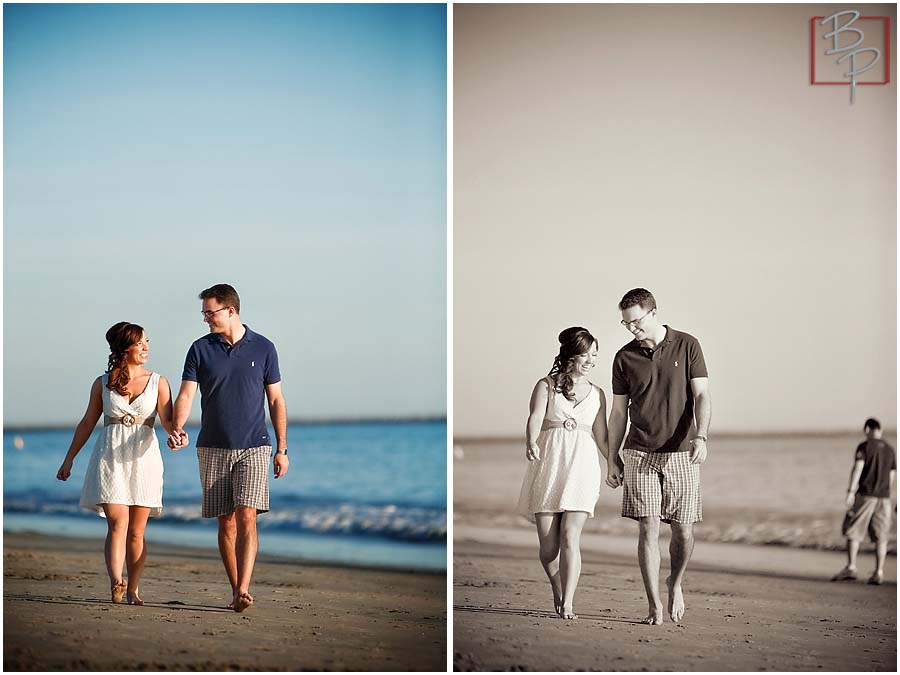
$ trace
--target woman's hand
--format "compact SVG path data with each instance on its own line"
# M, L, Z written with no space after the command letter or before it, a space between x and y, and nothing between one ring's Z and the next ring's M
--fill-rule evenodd
M540 460L539 450L536 444L526 445L526 452L525 454L526 458L529 462L537 460Z
M58 471L56 476L58 480L66 481L71 474L72 462L69 460L65 460L62 464Z

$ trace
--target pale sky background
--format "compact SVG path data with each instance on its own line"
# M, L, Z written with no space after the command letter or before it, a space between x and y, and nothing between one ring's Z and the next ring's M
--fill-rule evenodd
M523 436L531 387L550 370L562 328L583 324L599 339L599 360L592 379L611 396L611 361L630 336L619 324L618 302L626 290L643 285L656 295L661 320L700 339L710 372L712 432L858 431L869 415L894 429L897 409L896 68L892 62L890 85L858 87L856 105L850 105L848 86L810 86L810 17L853 7L866 15L889 15L896 30L896 5L456 5L454 13L454 433L456 437ZM867 44L881 43L881 22L863 25Z
M4 9L4 276L4 425L75 424L83 413L92 380L107 367L106 329L121 319L144 325L152 342L149 366L177 385L189 343L208 332L200 319L199 291L218 282L232 283L241 295L243 322L276 342L290 419L444 416L446 409L446 6L437 5L6 5Z

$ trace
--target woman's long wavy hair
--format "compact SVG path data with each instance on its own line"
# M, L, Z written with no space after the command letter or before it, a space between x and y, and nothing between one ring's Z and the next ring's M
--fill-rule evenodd
M140 341L144 333L144 329L139 325L126 322L120 322L112 326L107 332L105 336L110 348L110 354L108 358L107 372L109 373L107 388L124 396L127 395L127 385L130 379L125 362L127 350L133 345Z
M571 327L562 331L558 337L560 344L559 354L555 357L554 362L549 374L555 385L555 390L564 395L566 399L574 402L576 397L573 390L574 386L570 371L574 357L589 352L597 340L588 330L582 327Z

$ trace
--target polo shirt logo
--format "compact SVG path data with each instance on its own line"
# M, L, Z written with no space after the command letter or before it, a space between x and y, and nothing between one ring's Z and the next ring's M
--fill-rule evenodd
M677 366L678 368L678 361L676 360L674 364L676 368Z
M255 361L251 361L251 367L255 367Z

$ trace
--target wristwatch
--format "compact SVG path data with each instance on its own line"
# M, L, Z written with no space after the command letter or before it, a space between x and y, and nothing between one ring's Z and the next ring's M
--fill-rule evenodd
M288 449L286 448L281 449L277 450L275 454L279 454L287 456L288 454Z
M702 435L696 435L693 440L702 440L703 442L707 442L708 440L706 436Z

